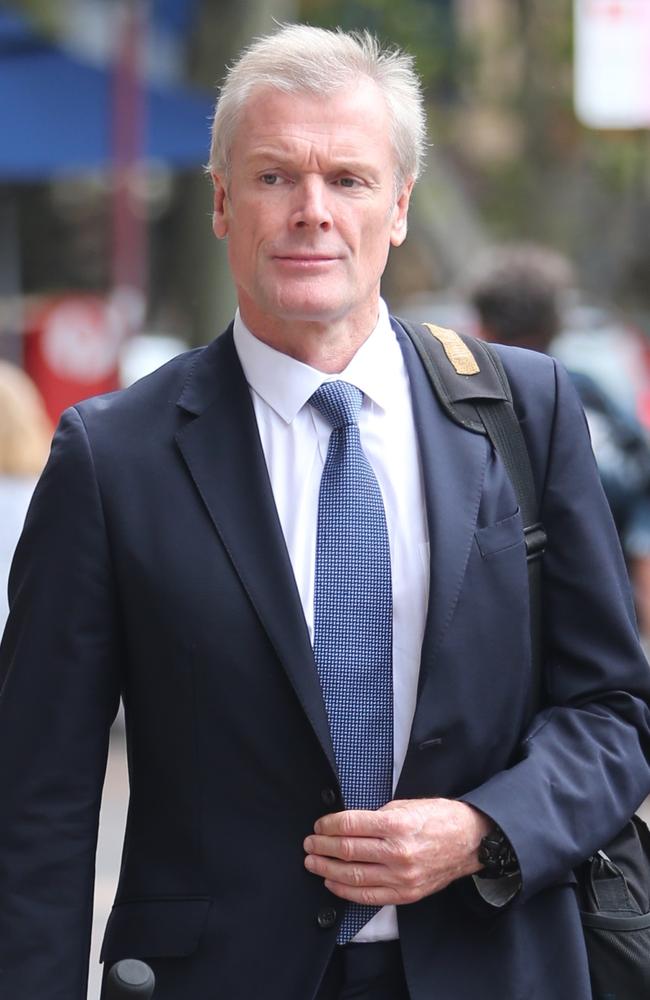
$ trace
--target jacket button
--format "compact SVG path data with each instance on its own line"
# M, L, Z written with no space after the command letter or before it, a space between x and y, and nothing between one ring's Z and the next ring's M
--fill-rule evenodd
M335 925L337 916L337 910L331 907L325 907L318 912L317 919L318 926L322 929L330 929Z
M321 792L321 799L324 805L331 807L337 804L338 800L338 796L336 791L331 788L324 788Z

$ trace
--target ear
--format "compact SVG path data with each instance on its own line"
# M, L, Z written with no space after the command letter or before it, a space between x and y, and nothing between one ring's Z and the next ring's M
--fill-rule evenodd
M228 235L229 219L229 206L225 179L214 172L211 173L214 187L213 214L212 221L213 232L218 239L223 239Z
M409 204L414 182L414 178L409 178L404 184L401 192L397 198L392 211L392 218L390 238L392 245L396 247L401 245L405 240L407 232L407 220Z

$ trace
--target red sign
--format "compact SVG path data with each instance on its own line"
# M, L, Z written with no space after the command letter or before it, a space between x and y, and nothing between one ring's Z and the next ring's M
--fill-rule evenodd
M64 409L82 399L118 388L118 361L119 351L124 335L124 326L120 314L104 299L98 296L76 294L49 298L28 315L24 352L25 369L36 383L43 397L50 417L56 422Z

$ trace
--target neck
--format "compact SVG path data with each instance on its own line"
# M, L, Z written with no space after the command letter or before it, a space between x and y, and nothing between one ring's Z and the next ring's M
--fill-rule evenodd
M254 336L271 347L323 373L332 374L340 373L345 369L361 346L368 338L376 326L378 313L378 302L374 309L352 321L348 315L340 320L322 322L310 320L283 320L262 315L252 315L240 305L240 311L243 321Z

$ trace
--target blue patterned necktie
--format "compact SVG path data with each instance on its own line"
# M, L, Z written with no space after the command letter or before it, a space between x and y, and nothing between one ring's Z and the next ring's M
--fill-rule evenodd
M314 603L314 653L325 702L345 806L350 809L378 809L391 799L392 790L393 746L392 625L392 597L390 555L385 514L379 483L362 449L357 421L363 395L359 389L342 381L324 383L308 400L333 427L321 480L318 511ZM337 937L338 943L347 943L380 908L348 902Z

